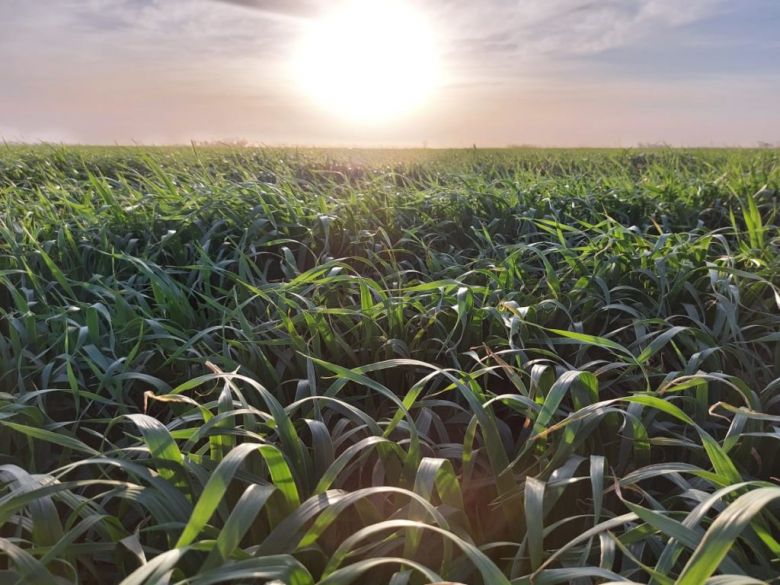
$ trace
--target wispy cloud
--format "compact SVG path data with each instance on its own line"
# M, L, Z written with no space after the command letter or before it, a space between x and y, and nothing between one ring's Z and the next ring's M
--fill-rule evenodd
M65 0L45 4L20 0L4 0L0 5L0 46L53 44L62 50L94 49L96 45L112 53L148 51L157 54L170 48L185 58L188 50L198 52L207 46L213 52L238 53L244 49L263 50L272 55L275 47L284 47L294 38L296 24L333 4L324 0L108 0ZM543 56L591 54L631 44L667 29L681 26L715 14L727 4L724 0L532 0L418 0L418 4L429 13L441 35L446 52L457 59L491 61L499 67L507 61L532 61Z
M323 2L316 0L213 0L213 1L236 5L256 10L261 12L265 15L271 17L287 17L308 18L315 12L322 8Z
M723 10L727 3L723 0L643 0L486 0L476 3L463 0L451 0L437 10L439 20L447 26L449 41L448 48L453 60L479 65L479 69L494 74L503 69L510 75L517 75L518 66L539 64L539 60L548 61L558 58L596 54L607 50L636 44L671 29L689 24L714 15ZM430 2L432 9L437 3Z
M246 48L271 48L277 43L284 24L279 21L291 18L291 12L273 9L282 2L266 2L268 10L246 11L240 5L242 1L186 0L169 1L159 0L65 0L44 6L24 0L4 0L0 5L0 36L6 44L17 46L35 46L39 51L49 46L65 52L65 58L81 49L99 49L101 55L147 52L163 59L186 60L188 54L207 52L239 52Z

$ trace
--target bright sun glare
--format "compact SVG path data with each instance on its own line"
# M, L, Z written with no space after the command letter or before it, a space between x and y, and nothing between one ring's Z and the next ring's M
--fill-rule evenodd
M389 122L420 107L438 81L438 67L433 32L422 14L403 0L347 0L338 5L329 13L310 25L305 34L297 55L297 76L307 92L323 107L338 116L362 123L378 123Z

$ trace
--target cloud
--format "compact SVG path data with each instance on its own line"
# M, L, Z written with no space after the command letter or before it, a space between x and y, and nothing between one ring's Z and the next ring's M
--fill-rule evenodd
M289 28L331 6L326 0L117 0L61 0L44 5L26 0L3 0L0 4L0 45L12 43L26 45L68 42L70 47L84 46L93 49L98 45L113 52L126 48L137 51L145 47L158 54L170 47L183 52L186 46L200 48L209 42L215 52L284 45L296 31ZM586 55L633 43L665 29L682 26L712 14L721 8L727 0L544 0L416 0L415 4L426 10L440 31L446 52L456 57L497 59L530 60L546 55Z
M592 55L611 49L634 44L668 29L687 25L717 13L725 6L725 0L687 0L683 3L678 0L486 0L476 3L465 0L451 0L443 5L432 0L428 3L441 26L447 29L448 49L452 58L467 63L478 62L481 70L489 63L502 68L508 63L531 64L540 59L552 59L558 57Z
M40 51L51 45L66 52L96 52L100 56L105 57L124 52L149 54L157 59L168 58L173 51L185 60L191 52L197 53L206 47L213 52L240 51L276 44L283 35L284 22L293 19L293 6L304 7L304 1L283 4L289 8L283 11L281 1L267 1L253 3L248 0L118 0L64 0L44 6L21 0L3 0L0 4L0 43L37 47ZM240 7L251 3L261 10L248 11Z
M321 8L322 2L314 0L212 0L215 2L220 2L228 4L232 4L256 10L267 16L306 18L310 16Z

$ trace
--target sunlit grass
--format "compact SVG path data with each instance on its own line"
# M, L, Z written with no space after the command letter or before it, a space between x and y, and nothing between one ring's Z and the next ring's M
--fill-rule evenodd
M780 274L778 220L779 156L776 151L294 151L207 149L6 148L0 158L0 583L370 583L417 584L444 580L472 584L632 581L642 583L768 583L780 573L780 449Z

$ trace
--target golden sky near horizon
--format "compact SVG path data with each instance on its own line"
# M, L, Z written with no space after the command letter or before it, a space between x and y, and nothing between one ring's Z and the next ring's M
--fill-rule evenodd
M780 143L780 118L776 104L780 88L780 2L773 0L614 0L598 2L579 0L347 0L326 2L319 0L55 0L51 2L0 0L0 137L9 140L97 143L171 143L195 140L246 140L263 144L433 146L502 146L511 144L621 146L661 142L678 145L754 145L760 142Z

